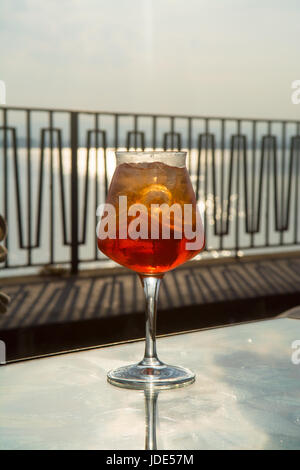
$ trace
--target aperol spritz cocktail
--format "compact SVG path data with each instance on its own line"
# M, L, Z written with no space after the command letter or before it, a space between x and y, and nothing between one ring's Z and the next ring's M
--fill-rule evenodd
M195 378L193 373L186 369L163 364L156 356L155 333L156 303L160 281L164 273L192 258L204 248L204 234L196 199L185 163L186 154L182 152L117 152L117 166L109 190L98 234L98 246L101 251L114 261L138 273L142 281L146 296L146 348L144 360L139 363L109 372L108 379L112 384L132 388L142 388L146 382L165 389L192 382Z

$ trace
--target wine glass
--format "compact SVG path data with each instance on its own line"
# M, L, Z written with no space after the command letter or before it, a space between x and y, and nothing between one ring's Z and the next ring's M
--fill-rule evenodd
M186 152L161 152L116 152L117 165L108 192L106 203L102 209L102 216L97 227L98 247L107 256L118 263L138 273L144 289L146 301L146 333L144 358L139 363L123 367L110 371L107 376L109 383L122 387L140 389L150 385L160 388L171 388L192 383L195 379L194 373L183 367L166 365L159 360L156 351L156 320L157 302L160 283L165 273L195 256L204 248L204 236L202 223L191 182L185 164Z

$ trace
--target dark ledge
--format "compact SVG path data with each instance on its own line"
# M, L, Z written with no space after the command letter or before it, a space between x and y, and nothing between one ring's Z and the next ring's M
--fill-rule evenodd
M144 337L144 315L139 312L126 315L64 323L57 323L40 325L4 330L1 334L1 339L5 341L7 349L7 362L11 361L64 352L85 348L109 345L114 343L140 339ZM187 307L160 311L158 317L157 334L162 335L176 333L184 331L230 325L237 323L273 318L296 305L300 305L300 293L230 301L203 305L194 305Z
M142 338L144 334L144 294L136 274L123 269L81 272L78 276L15 278L3 280L1 288L13 298L8 313L0 318L0 339L6 342L7 361L89 347L103 345ZM163 280L159 297L158 334L168 334L196 329L207 328L273 317L300 304L300 256L295 254L292 256L268 258L247 259L229 262L224 260L217 263L194 262L168 273Z

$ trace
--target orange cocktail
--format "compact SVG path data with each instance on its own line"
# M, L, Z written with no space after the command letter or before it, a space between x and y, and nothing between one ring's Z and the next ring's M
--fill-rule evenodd
M193 241L186 238L183 217L185 204L190 204L192 208L192 230L196 230L196 214L198 210L194 193L186 167L180 168L157 162L151 163L123 163L117 167L112 180L106 202L112 204L116 210L116 238L98 239L98 246L100 250L113 260L139 273L146 274L159 274L170 270L192 258L203 249L204 239L202 244L195 249L186 249L186 243ZM146 209L140 215L147 218L147 238L131 239L128 233L128 227L135 217L126 214L120 203L119 196L127 196L127 209L134 204L143 204ZM170 218L165 217L164 209L154 206L163 204L169 207L174 204L179 205L182 209L180 221L179 215L170 212ZM167 224L169 219L170 238L163 238L163 224ZM158 238L151 237L151 227L155 221L158 225ZM122 218L121 224L126 225L127 238L119 238L120 229L124 232L124 227L120 226L120 218ZM180 229L182 238L175 238Z

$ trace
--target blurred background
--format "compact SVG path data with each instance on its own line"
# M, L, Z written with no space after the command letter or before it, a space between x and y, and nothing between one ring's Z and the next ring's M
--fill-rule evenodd
M69 108L90 110L243 117L295 119L299 118L299 109L291 103L291 82L298 78L298 34L300 11L298 0L281 1L277 0L112 0L108 2L103 0L68 0L39 2L35 0L2 0L0 8L0 45L1 51L0 78L5 81L7 89L7 105Z

